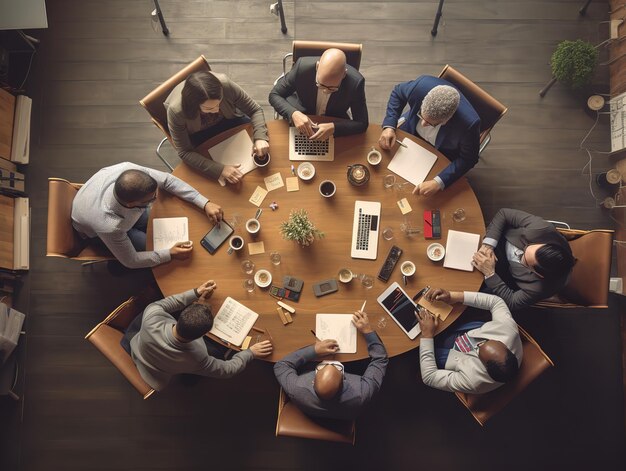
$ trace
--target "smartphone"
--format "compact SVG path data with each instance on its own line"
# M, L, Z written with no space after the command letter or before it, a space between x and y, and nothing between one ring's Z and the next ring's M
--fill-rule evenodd
M231 226L224 221L219 222L221 223L215 225L200 241L201 245L212 255L216 252L219 247L233 234L234 230Z

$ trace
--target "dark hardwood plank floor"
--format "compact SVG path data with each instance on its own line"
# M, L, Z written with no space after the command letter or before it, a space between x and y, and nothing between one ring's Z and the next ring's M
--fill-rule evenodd
M607 68L599 66L592 86L575 94L557 83L543 100L537 93L550 78L549 57L559 40L582 38L597 44L607 36L607 2L593 1L585 18L577 16L582 0L516 1L447 0L438 37L429 36L438 1L284 1L289 34L281 35L277 18L269 14L269 0L165 0L160 3L172 34L166 39L150 18L150 0L48 0L49 30L31 32L42 40L26 88L34 100L31 163L26 170L33 214L31 268L16 296L17 306L28 313L24 392L20 403L0 402L0 470L201 470L213 468L240 470L389 469L624 469L624 411L621 362L620 316L624 300L613 296L608 310L526 311L517 320L532 333L557 365L482 429L453 395L426 388L419 379L417 351L392 359L379 400L358 421L356 447L273 437L278 389L269 364L256 362L237 378L227 381L204 380L191 389L176 381L165 391L144 402L120 374L82 337L119 303L151 282L152 274L146 269L113 277L104 264L85 268L73 261L45 258L47 177L55 176L83 182L101 167L127 160L164 170L153 151L161 136L137 101L147 92L202 53L214 70L229 74L263 106L268 120L273 114L266 98L274 80L281 72L281 57L290 50L292 38L363 42L362 72L366 78L370 122L382 122L389 93L395 84L425 74L436 74L449 62L508 106L510 111L494 129L493 140L468 176L488 221L501 206L516 207L584 229L613 226L613 221L589 192L589 176L582 171L589 157L578 145L596 119L584 106L589 93L609 90ZM602 116L588 143L593 149L604 151L609 147L608 117ZM593 153L593 174L613 166L604 154ZM607 195L594 187L598 200Z

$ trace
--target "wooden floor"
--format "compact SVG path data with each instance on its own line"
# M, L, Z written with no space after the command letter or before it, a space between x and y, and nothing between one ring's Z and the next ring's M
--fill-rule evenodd
M149 270L113 277L104 265L83 268L78 263L45 257L48 176L84 181L102 167L126 160L163 169L153 152L161 136L137 101L151 89L202 53L215 71L227 73L264 106L267 118L273 115L266 98L293 39L363 42L362 74L366 77L370 122L381 122L392 85L425 74L436 74L449 62L509 107L509 112L494 130L492 142L468 177L480 200L487 221L504 205L526 210L550 219L565 220L577 228L613 227L613 221L596 203L606 195L596 187L590 195L589 176L582 172L589 155L578 146L596 119L584 106L588 93L608 90L606 67L599 67L592 87L575 94L558 84L541 100L537 93L550 78L549 58L558 40L584 38L596 44L608 37L606 2L593 1L585 18L577 16L582 0L446 0L438 37L429 35L437 1L284 1L289 34L281 35L277 18L269 14L269 0L163 0L161 4L172 35L165 39L150 18L150 0L48 0L49 30L32 33L42 40L26 88L33 101L33 141L27 179L32 208L31 268L15 301L28 314L23 401L14 405L2 401L0 420L0 470L190 470L444 469L624 469L624 428L619 299L611 297L611 309L567 312L527 311L517 319L539 342L558 365L482 429L452 394L429 389L420 382L417 351L392 359L379 400L358 422L356 447L273 437L278 388L269 365L258 362L230 381L205 380L191 389L176 382L146 402L82 336L117 305L152 280ZM608 149L608 119L604 115L588 141L595 150ZM593 173L612 167L604 154L593 154Z

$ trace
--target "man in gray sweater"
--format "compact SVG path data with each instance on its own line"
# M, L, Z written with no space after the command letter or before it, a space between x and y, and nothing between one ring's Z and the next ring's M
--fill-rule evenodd
M130 339L131 355L143 379L153 388L158 391L165 388L173 375L186 373L217 378L229 378L241 372L255 358L268 356L273 349L269 340L257 343L248 349L237 353L229 361L216 358L209 353L203 335L213 327L213 317L207 301L217 286L213 280L209 280L197 288L162 299L147 306L143 314L141 327L138 333ZM177 322L172 314L182 310Z

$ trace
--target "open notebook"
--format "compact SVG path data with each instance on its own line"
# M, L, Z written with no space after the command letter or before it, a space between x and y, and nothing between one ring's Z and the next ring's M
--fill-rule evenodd
M232 298L227 297L214 318L213 326L210 333L235 346L241 346L245 338L258 318L258 314Z
M224 165L230 165L234 166L240 164L239 170L244 175L256 168L252 155L253 142L246 130L244 129L225 140L215 145L208 150L210 155L213 160ZM225 187L225 182L220 176L219 183Z
M339 353L356 353L357 349L357 341L356 328L352 322L353 314L316 314L316 337L320 340L333 339L337 341L339 345Z
M480 239L480 235L471 233L449 230L447 235L446 252L443 267L467 271L473 271L472 259L479 246Z
M437 160L437 156L423 147L409 139L404 138L401 142L407 147L399 147L387 168L416 186L424 181Z
M169 249L175 245L176 243L189 241L188 222L188 217L175 217L173 218L155 218L153 221L153 250L156 251Z

